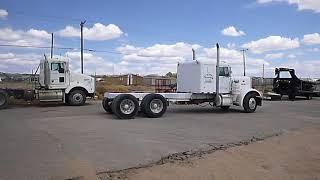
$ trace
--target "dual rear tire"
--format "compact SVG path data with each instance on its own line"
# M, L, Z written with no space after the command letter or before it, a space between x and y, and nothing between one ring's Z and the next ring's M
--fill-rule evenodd
M154 118L158 118L162 116L166 111L167 107L167 101L162 95L158 94L149 94L144 97L139 107L139 100L136 97L130 94L121 94L117 96L112 100L107 98L103 98L102 105L106 112L110 113L114 113L118 118L123 119L131 119L135 117L140 109L147 117Z
M104 98L102 101L102 105L105 111L112 114L113 113L112 110L111 106L112 100L108 98Z
M9 97L7 93L5 91L1 90L0 91L0 109L4 109L8 107L9 101Z
M167 101L162 95L158 94L147 94L143 99L140 106L141 108L141 110L147 117L152 118L158 118L162 116L166 112L168 103L167 102Z
M139 108L139 103L137 99L137 98L130 94L120 94L114 98L111 104L111 109L115 116L116 115L118 118L123 119L131 119L135 117L138 112ZM109 108L106 106L105 110L107 110Z

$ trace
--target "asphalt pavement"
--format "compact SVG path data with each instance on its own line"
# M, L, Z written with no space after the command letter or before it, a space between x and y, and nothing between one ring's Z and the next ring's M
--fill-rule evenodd
M172 153L195 149L211 144L221 144L243 140L255 136L271 135L278 132L310 126L320 126L320 98L315 98L311 100L283 101L264 101L263 106L258 108L255 113L243 113L239 107L226 112L207 106L203 107L187 105L179 106L173 105L168 108L167 112L162 118L152 119L140 116L130 120L121 120L105 112L99 102L94 101L88 102L85 106L77 107L59 105L43 106L12 107L0 111L0 180L25 179L65 179L80 175L85 171L103 172L109 170L117 170L135 166L153 161Z

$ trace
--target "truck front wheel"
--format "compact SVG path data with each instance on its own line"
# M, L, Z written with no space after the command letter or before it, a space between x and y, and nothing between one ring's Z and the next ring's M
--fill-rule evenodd
M68 97L68 101L66 101L70 104L68 105L76 106L80 106L85 104L86 100L86 96L85 92L84 92L81 90L76 90L72 91L71 93L69 93Z
M4 109L7 108L9 100L8 94L4 91L2 90L0 90L0 109Z
M254 93L250 93L246 95L243 101L243 107L245 112L247 113L251 113L255 111L257 107L257 103L256 96Z

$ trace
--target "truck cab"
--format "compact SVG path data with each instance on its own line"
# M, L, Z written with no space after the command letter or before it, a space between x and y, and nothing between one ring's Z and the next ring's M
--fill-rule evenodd
M70 105L82 105L86 102L86 97L93 97L95 89L95 82L94 78L87 75L80 74L71 72L69 69L69 59L65 58L49 58L45 57L44 59L40 61L40 69L39 82L40 86L36 90L36 94L40 101L62 101Z

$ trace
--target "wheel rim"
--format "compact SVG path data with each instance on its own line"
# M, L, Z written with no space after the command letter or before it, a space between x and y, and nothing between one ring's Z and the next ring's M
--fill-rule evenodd
M120 111L124 114L130 114L134 112L135 108L135 104L132 100L128 99L124 99L120 104Z
M5 96L2 94L0 94L0 106L4 105L6 100L5 101Z
M163 102L159 99L153 99L150 103L150 110L154 113L156 114L161 112L162 111L164 106L163 107Z
M83 98L82 94L78 93L76 93L75 95L74 93L73 99L74 101L79 103L83 101Z
M254 109L256 106L256 102L255 97L254 99L253 97L249 99L249 107L250 109Z

